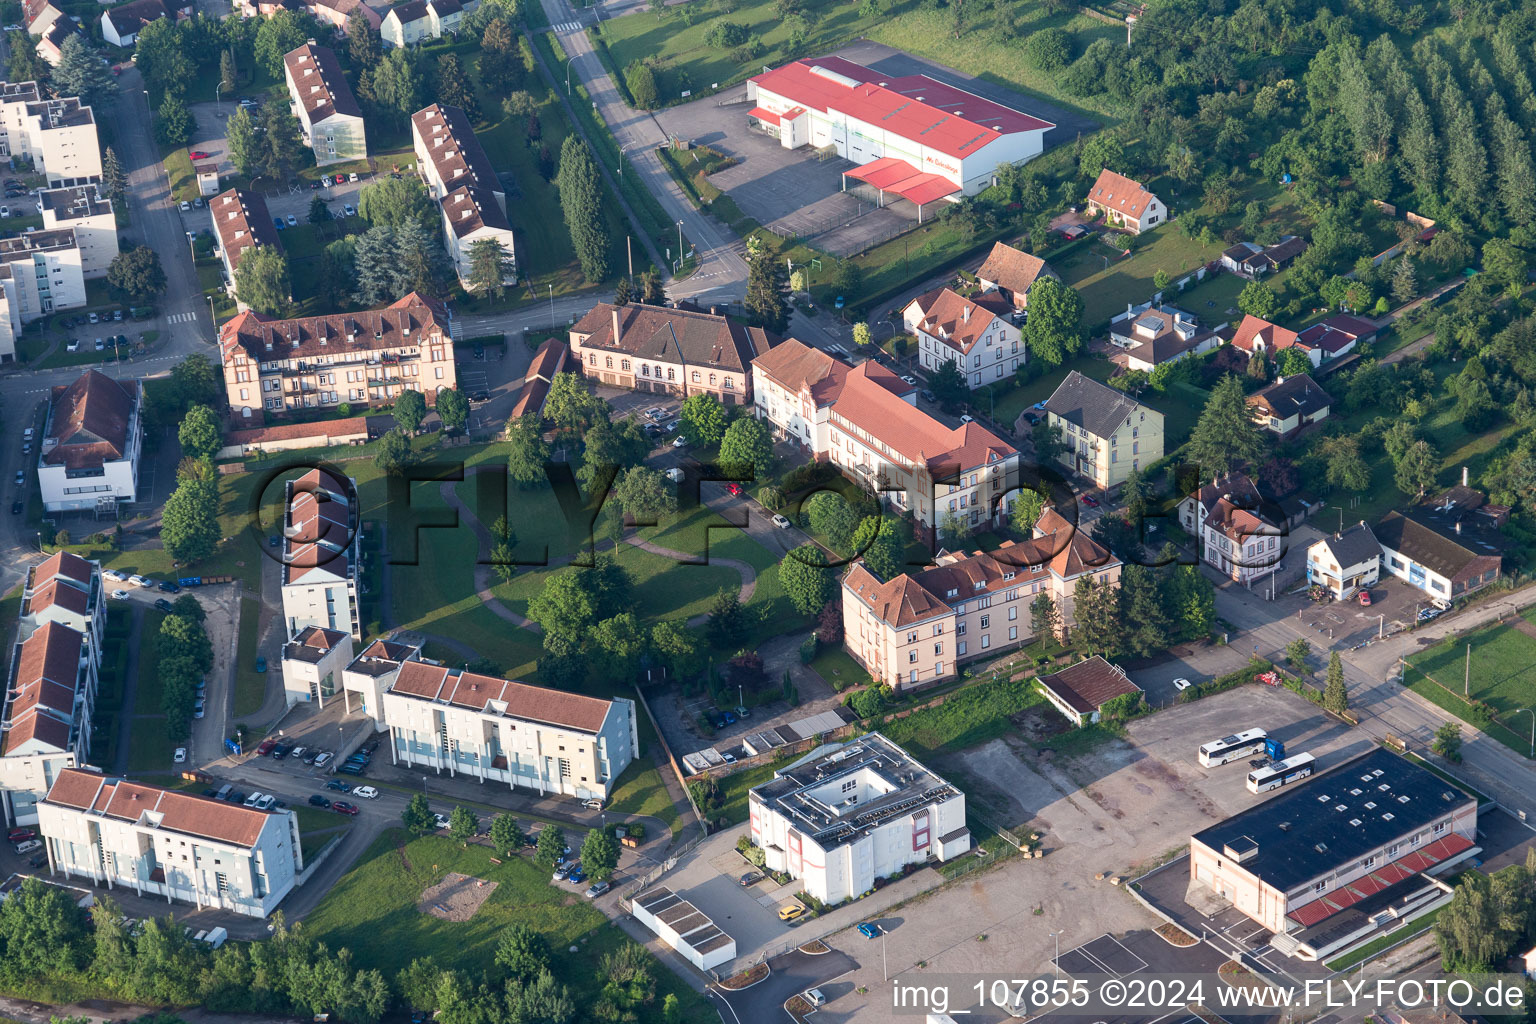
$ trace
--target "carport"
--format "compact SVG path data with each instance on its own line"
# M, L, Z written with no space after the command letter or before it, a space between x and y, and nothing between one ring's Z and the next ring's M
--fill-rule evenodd
M885 207L885 194L889 192L912 203L917 207L919 224L923 222L922 213L924 205L959 192L959 187L941 175L919 171L906 161L892 157L885 157L856 168L842 172L843 190L847 192L847 179L851 177L876 189L879 194L879 206Z

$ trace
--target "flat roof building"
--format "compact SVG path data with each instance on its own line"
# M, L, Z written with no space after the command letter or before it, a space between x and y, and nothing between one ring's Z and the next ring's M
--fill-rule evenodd
M965 795L877 731L836 746L824 746L776 773L774 779L749 791L750 841L765 851L767 867L802 881L804 891L825 904L835 904L873 889L876 879L898 874L911 864L949 860L971 849L971 837L965 822Z
M81 255L81 271L84 279L104 278L112 261L119 253L117 227L111 200L100 193L100 186L92 184L45 190L38 196L44 231L67 228L72 230Z

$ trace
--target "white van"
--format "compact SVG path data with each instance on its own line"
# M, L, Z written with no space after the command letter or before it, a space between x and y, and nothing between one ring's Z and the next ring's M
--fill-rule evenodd
M258 802L263 798L263 794L258 791L254 791L246 797L243 806L250 808L254 808L258 806Z
M15 846L15 852L19 855L24 855L41 848L43 844L40 839L31 839L20 843Z

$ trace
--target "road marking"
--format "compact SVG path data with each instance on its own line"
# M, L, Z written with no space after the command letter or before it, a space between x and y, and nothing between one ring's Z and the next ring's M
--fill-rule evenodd
M196 310L168 314L165 318L166 323L178 323L195 321L199 318Z
M554 31L567 33L581 31L583 27L582 23L578 22L567 22L554 25Z

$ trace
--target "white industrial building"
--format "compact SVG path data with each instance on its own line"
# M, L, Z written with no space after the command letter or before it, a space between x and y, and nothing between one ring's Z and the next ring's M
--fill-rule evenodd
M971 836L965 823L965 795L878 732L839 745L822 747L779 772L774 779L749 791L750 841L766 852L766 866L802 881L804 891L825 904L836 904L872 889L876 879L900 874L908 865L950 860L971 849Z
M99 185L79 185L43 191L39 196L38 203L45 231L72 229L80 254L82 279L105 278L111 263L119 253L118 230L111 201L100 193Z
M641 893L631 901L632 913L636 920L654 933L668 946L701 971L709 971L736 958L736 941L693 904L663 885Z
M292 111L300 123L304 141L314 152L317 166L366 158L366 132L362 111L333 51L312 41L284 55L284 74Z
M282 550L283 572L281 593L284 619L289 637L310 625L345 633L360 641L362 628L357 605L357 549L359 522L355 481L318 468L285 483L285 513Z
M36 468L43 507L48 511L89 511L116 516L118 504L136 500L138 470L143 447L142 414L142 389L137 379L117 380L90 369L70 385L54 387Z
M787 148L828 149L860 166L844 174L877 190L881 204L896 196L917 205L920 220L923 205L944 198L976 194L991 184L998 166L1025 162L1042 154L1044 135L1056 125L921 74L893 78L843 58L832 56L793 62L749 79L746 96L755 103L747 117Z
M91 718L96 694L105 611L99 566L68 552L60 552L28 570L23 589L15 643L9 661L0 746L0 793L8 826L33 825L39 820L36 807L64 769L84 764L88 756Z
M94 771L65 769L38 808L39 826L52 870L69 878L88 878L96 884L195 904L198 908L220 909L255 917L268 917L295 884L303 865L297 816L290 810L262 811L187 793L106 777Z

